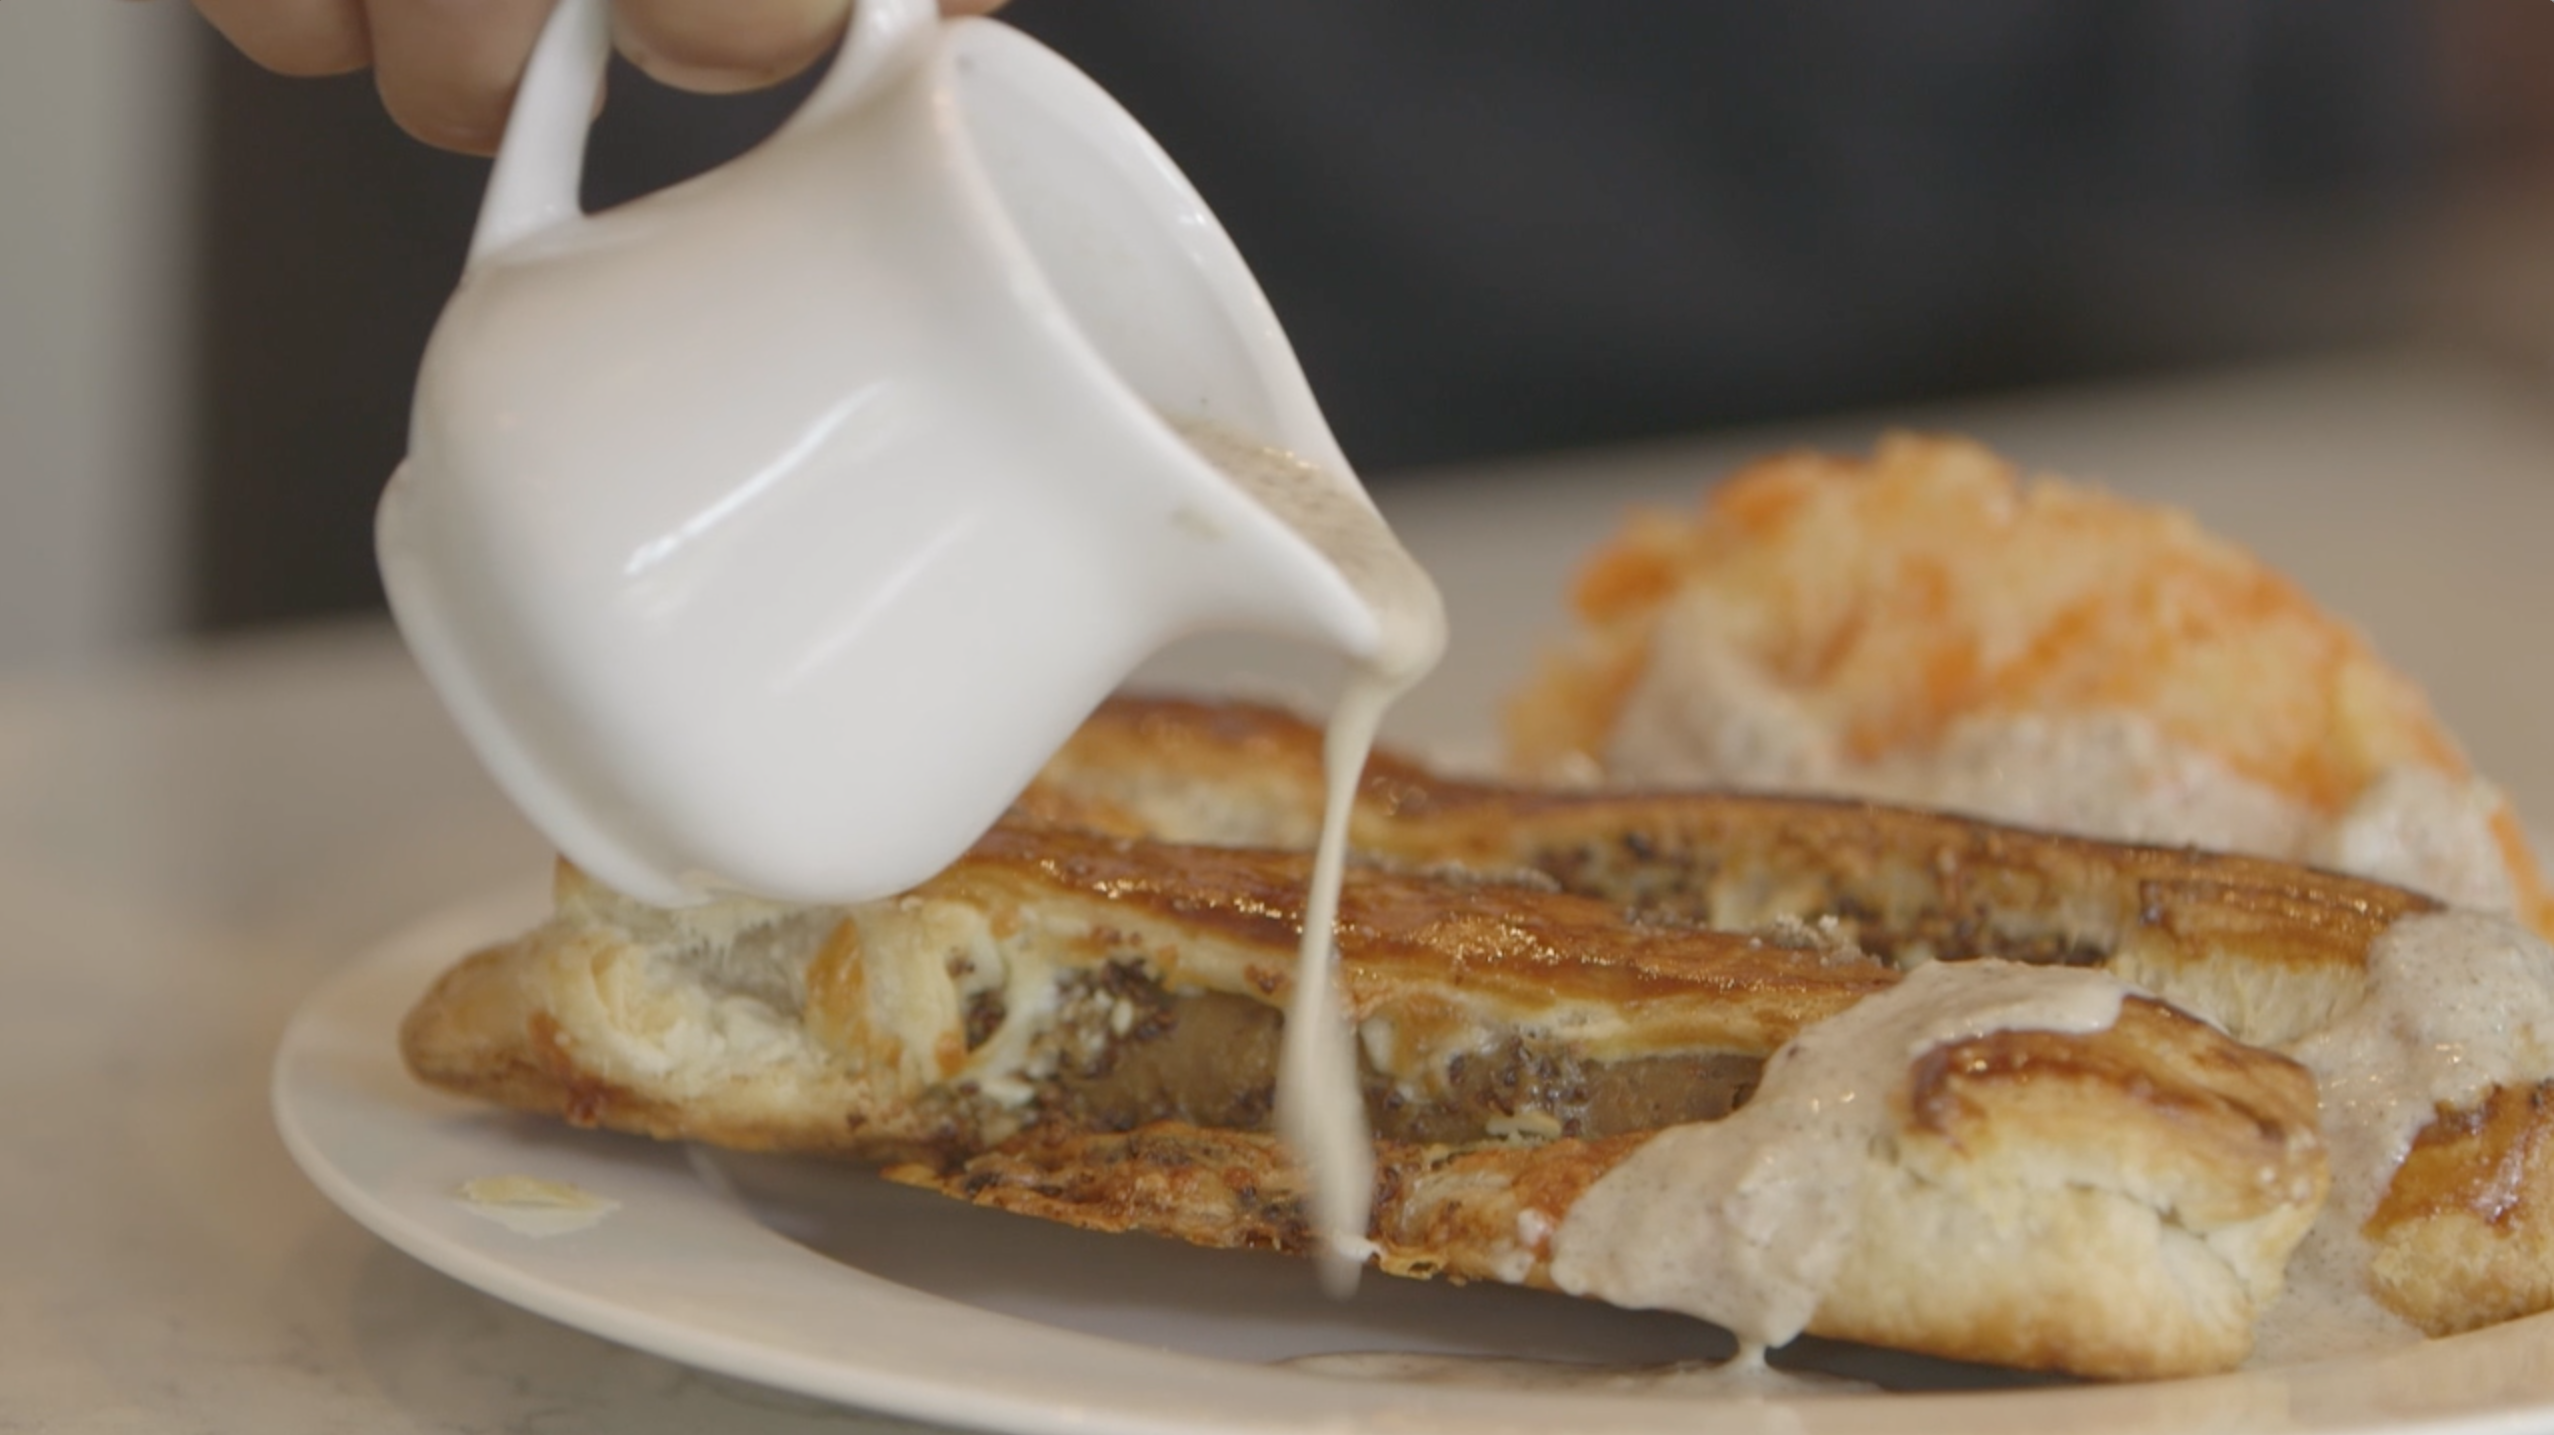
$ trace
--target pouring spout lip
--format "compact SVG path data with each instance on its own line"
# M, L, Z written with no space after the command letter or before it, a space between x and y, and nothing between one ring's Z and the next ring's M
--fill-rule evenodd
M1330 553L1227 473L1189 437L1190 425L1135 404L1148 460L1178 483L1169 524L1188 560L1171 571L1185 589L1175 595L1188 620L1163 640L1213 631L1251 631L1309 644L1361 663L1378 660L1390 634L1374 603ZM1374 534L1388 536L1390 531L1361 485L1347 472L1307 461L1303 464L1336 480L1332 493L1371 514ZM1306 456L1237 430L1222 430L1230 439L1303 461ZM1410 559L1409 567L1423 584L1425 576Z
M989 825L1069 732L1048 723L1081 697L1077 719L1161 645L1200 630L1263 632L1370 663L1407 644L1359 566L1343 571L1323 532L1228 480L1164 415L1208 417L1337 475L1311 488L1361 532L1374 503L1353 478L1266 300L1231 241L1168 158L1096 84L1030 38L988 20L948 26L917 26L916 63L849 110L690 188L515 239L449 302L420 369L405 471L386 488L375 532L385 585L409 645L500 787L575 863L634 896L671 904L734 888L820 901L922 881ZM662 324L667 265L687 269L680 345ZM631 563L671 534L697 534L681 566ZM898 395L837 427L846 392ZM764 358L782 340L797 346L784 384ZM689 421L709 395L723 401L709 426ZM887 623L902 602L929 622Z
M950 80L952 150L965 189L1009 252L1029 306L1094 405L1139 465L1162 479L1171 522L1202 542L1178 603L1189 610L1173 636L1218 628L1255 631L1302 641L1363 661L1379 656L1387 638L1385 622L1322 548L1220 471L1183 436L1182 424L1199 422L1298 458L1334 477L1338 491L1381 520L1327 422L1272 306L1231 237L1167 151L1093 79L1034 38L994 19L972 18L944 25L945 42L933 61Z

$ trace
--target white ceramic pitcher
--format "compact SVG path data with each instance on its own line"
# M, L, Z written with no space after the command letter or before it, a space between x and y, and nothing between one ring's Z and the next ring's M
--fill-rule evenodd
M727 889L797 900L856 900L901 890L939 870L984 831L1076 724L1142 659L1173 638L1212 627L1263 630L1367 657L1380 639L1376 618L1320 553L1199 460L1164 417L1220 424L1348 472L1269 307L1218 224L1160 149L1092 82L1037 42L991 20L941 23L931 0L861 0L840 57L800 112L763 146L714 172L611 211L585 216L575 199L585 133L609 44L604 0L564 0L539 41L493 174L468 267L429 345L416 396L409 454L380 505L378 556L395 615L418 659L501 786L572 860L632 895L670 905Z

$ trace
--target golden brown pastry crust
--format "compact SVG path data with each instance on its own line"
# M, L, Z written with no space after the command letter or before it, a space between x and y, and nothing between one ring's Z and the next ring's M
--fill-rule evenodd
M2554 1082L2521 1089L2496 1088L2474 1109L2444 1113L2420 1134L2365 1229L2375 1247L2370 1280L2379 1299L2431 1335L2449 1335L2554 1308Z
M2311 1143L2297 1140L2311 1105L2311 1083L2282 1059L2228 1042L2204 1025L2154 1002L2131 1001L2116 1027L2092 1039L2013 1031L1935 1048L1896 1096L1888 1159L1875 1159L1864 1183L1854 1246L1810 1329L1819 1334L1960 1359L2113 1378L2144 1378L2219 1370L2242 1358L2265 1293L2233 1274L2276 1268L2322 1186ZM1099 1230L1155 1232L1208 1246L1308 1251L1298 1173L1271 1136L1166 1123L1122 1133L1034 1130L956 1167L910 1164L888 1175L989 1206ZM1397 1274L1552 1286L1552 1233L1593 1183L1641 1146L1649 1132L1583 1140L1431 1146L1380 1142L1374 1235L1379 1268ZM2263 1180L2228 1179L2249 1167Z
M869 1158L982 1150L1038 1119L1035 1105L985 1088L1004 1081L1046 1082L1103 1056L1037 1046L1029 1021L1119 1023L1118 1003L1207 994L1244 998L1276 1013L1289 995L1307 858L1295 853L1150 843L1064 829L1001 827L925 888L889 902L833 911L742 904L696 918L640 908L563 867L561 915L514 944L470 958L435 984L402 1027L403 1053L418 1076L443 1087L588 1124L755 1149L815 1150ZM1887 967L1693 926L1630 922L1609 903L1535 887L1363 869L1346 881L1339 916L1343 999L1369 1032L1368 1061L1421 1096L1451 1057L1494 1052L1500 1039L1567 1022L1571 1052L1597 1064L1720 1053L1761 1059L1801 1028L1895 982ZM766 1005L717 973L737 942L794 923L792 943L766 958Z
M427 995L402 1031L410 1066L435 1084L580 1122L664 1137L904 1162L902 1176L1008 1208L1225 1244L1301 1245L1292 1170L1264 1132L1266 1069L1253 1102L1201 1098L1220 1118L1092 1087L1214 1001L1274 1015L1288 991L1307 861L1301 853L1164 843L1059 823L1141 830L1165 801L1229 835L1288 820L1315 773L1271 758L1306 741L1292 720L1243 708L1117 704L973 855L906 898L838 911L738 903L668 914L629 903L563 868L558 917L515 944L468 960ZM1563 1219L1576 1193L1661 1124L1715 1117L1744 1087L1661 1115L1645 1073L1707 1074L1761 1060L1803 1026L1895 984L1894 970L1799 922L1752 935L1564 890L1530 868L1540 847L1484 845L1502 822L1584 845L1586 814L1562 804L1434 783L1416 766L1387 758L1369 781L1360 830L1386 864L1352 870L1342 905L1343 990L1361 1026L1384 1162L1377 1236L1392 1271L1543 1281L1549 1246L1518 1236L1524 1209ZM1810 1329L1948 1356L2119 1377L2220 1369L2238 1359L2324 1189L2311 1081L2300 1068L2151 1002L2133 1001L2113 1028L2086 1036L2008 1031L1937 1049L1911 1065L1863 1184L1864 1231ZM1113 728L1189 743L1170 786L1146 741L1109 748ZM1854 809L1773 805L1733 829L1763 836L1783 814L1855 817ZM1988 841L1969 826L1924 817L1922 831ZM2071 844L2076 863L2097 868L2104 848ZM1452 1107L1452 1128L1410 1115ZM1962 1294L1935 1290L1956 1267Z
M2092 841L1870 804L1743 795L1528 791L1440 780L1396 757L1374 767L1361 789L1355 827L1359 848L1405 862L1527 867L1570 890L1715 926L1747 930L1783 918L1835 921L1838 936L1903 962L1983 953L2103 967L2257 1045L2287 1046L2328 1025L2363 998L2368 946L2399 919L2441 910L2433 899L2382 884L2265 859ZM2554 1308L2554 1089L2496 1090L2479 1110L2444 1112L2420 1137L2365 1231L2374 1246L2371 1287L2388 1308L2433 1336ZM1097 713L1024 798L1023 811L1052 819L1143 825L1198 840L1257 840L1283 834L1319 804L1319 730L1265 706L1123 699ZM1223 772L1247 773L1247 804L1219 802ZM1264 828L1237 828L1236 812L1267 812Z
M1479 871L1522 871L1619 906L1725 930L1752 931L1786 919L1827 924L1837 938L1902 965L1981 955L2107 968L2257 1044L2283 1044L2327 1023L2360 994L2366 946L2401 917L2441 909L2434 899L2383 884L2249 856L2096 841L1857 801L1734 794L1532 790L1438 779L1405 757L1380 754L1361 786L1351 831L1359 852L1421 871L1441 863ZM1022 799L1018 812L1030 819L1195 842L1283 843L1319 816L1319 730L1279 708L1167 698L1119 698L1094 715Z

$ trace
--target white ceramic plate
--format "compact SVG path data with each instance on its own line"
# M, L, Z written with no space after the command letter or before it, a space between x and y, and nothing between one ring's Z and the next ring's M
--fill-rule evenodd
M2377 1359L2119 1388L2043 1385L1917 1393L1643 1391L1586 1383L1520 1390L1467 1381L1355 1378L1277 1365L1291 1357L1340 1352L1405 1351L1638 1365L1696 1360L1727 1349L1715 1332L1693 1323L1505 1289L1456 1289L1369 1277L1354 1303L1325 1302L1296 1262L1063 1230L888 1186L856 1171L816 1163L720 1157L512 1117L422 1090L398 1066L394 1031L405 1008L458 952L532 921L543 902L531 891L463 906L396 935L316 992L290 1024L274 1070L274 1113L293 1157L332 1200L389 1242L465 1283L574 1327L696 1366L818 1397L931 1420L1023 1432L1291 1432L1355 1428L1474 1435L1508 1431L1845 1432L2125 1435L2129 1432L2491 1432L2554 1429L2554 1319L2535 1319ZM562 1180L620 1205L592 1226L559 1235L523 1235L455 1196L464 1181L500 1174ZM1977 1379L1977 1373L1838 1346L1811 1351L1821 1368L1900 1386Z

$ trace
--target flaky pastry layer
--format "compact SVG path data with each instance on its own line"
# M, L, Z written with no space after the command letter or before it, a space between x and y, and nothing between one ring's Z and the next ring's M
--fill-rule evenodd
M1306 731L1265 710L1116 703L969 858L906 897L841 910L735 902L671 913L629 902L563 867L554 919L448 973L407 1020L402 1048L417 1074L447 1088L590 1125L751 1149L818 1152L896 1163L900 1177L1012 1210L1223 1245L1301 1246L1303 1217L1292 1168L1266 1133L1269 1097L1308 864L1302 853L1214 841L1289 842L1315 770L1270 757L1301 750ZM1411 763L1386 758L1369 778L1338 937L1380 1158L1377 1259L1395 1273L1545 1283L1552 1237L1590 1182L1661 1132L1743 1107L1765 1059L1802 1028L1896 985L1882 922L1830 923L1809 896L1896 891L1895 837L1823 848L1815 821L1886 825L1893 815L1825 805L1761 804L1733 814L1691 797L1605 810L1435 783ZM2000 1031L1911 1059L1866 1161L1850 1248L1809 1329L1949 1357L2112 1377L2220 1370L2240 1359L2325 1186L2312 1080L2295 1064L2142 998L2098 1033ZM2046 956L2097 872L2145 891L2165 931L2199 930L2288 874L2075 843L2014 922L1918 924L1936 956ZM1654 892L1585 892L1590 844L1645 856L1638 871L1737 874L1752 930L1726 930ZM1956 834L1975 861L2041 840L1903 813L1932 835L1924 872ZM2408 897L2352 888L2335 910L2365 924ZM1872 909L1914 923L1921 897Z
M1555 792L1440 780L1407 758L1387 755L1368 769L1355 816L1356 846L1391 861L1526 869L1565 890L1646 912L1738 931L1798 920L1901 966L1984 955L2103 968L2257 1046L2288 1048L2327 1028L2366 998L2369 947L2401 919L2440 912L2434 899L2383 884L2256 857L2093 841L1875 804L1720 793ZM2373 1245L2369 1285L2385 1306L2436 1336L2554 1308L2554 1083L2496 1088L2481 1107L2443 1112L2418 1137L2363 1231ZM1192 841L1293 842L1319 817L1320 730L1268 706L1159 699L1115 701L1086 724L1019 805L1024 815L1106 829L1155 831Z

